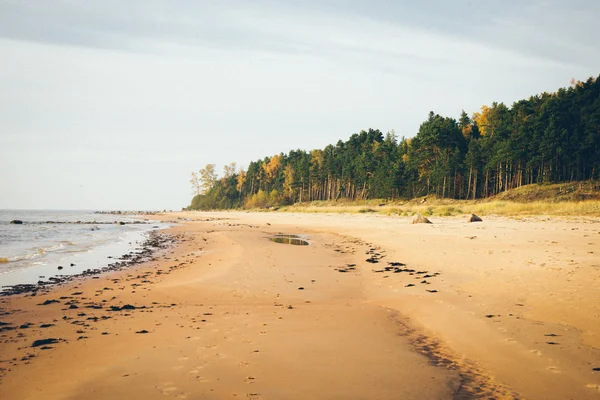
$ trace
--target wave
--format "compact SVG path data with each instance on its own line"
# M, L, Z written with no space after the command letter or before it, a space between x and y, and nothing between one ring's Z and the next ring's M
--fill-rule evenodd
M17 262L19 261L30 260L45 256L46 254L60 251L69 252L75 252L84 251L87 249L77 250L79 249L65 250L70 246L76 246L76 244L68 240L60 241L60 242L50 246L44 247L39 247L32 250L29 253L22 255L5 258L0 258L0 260L7 260L5 261L0 261L0 263Z

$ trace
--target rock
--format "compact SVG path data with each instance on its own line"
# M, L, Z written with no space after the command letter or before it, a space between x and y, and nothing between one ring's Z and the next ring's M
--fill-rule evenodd
M64 268L62 266L58 266L57 268L58 270L62 270Z
M47 338L49 339L43 339L37 340L33 342L32 347L36 347L43 346L50 344L55 344L59 342L59 339L51 338Z
M21 220L12 220L11 219L10 224L23 224L23 221Z
M150 333L146 330L142 330L140 331L136 331L137 334L145 334Z
M55 303L61 303L57 300L51 299L52 300L47 300L42 303L38 304L39 305L47 305Z
M425 217L419 214L416 214L413 218L411 223L414 224L424 223L431 224L431 221L430 221Z
M115 311L130 310L134 310L137 308L134 306L129 304L125 304L125 305L121 307L117 306L112 306L110 307L110 311Z
M467 218L467 222L482 222L482 219L478 216L474 214L472 214Z

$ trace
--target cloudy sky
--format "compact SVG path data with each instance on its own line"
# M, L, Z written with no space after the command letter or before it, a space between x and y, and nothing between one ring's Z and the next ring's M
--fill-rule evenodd
M178 209L190 203L190 172L212 162L220 168L233 160L244 167L249 161L292 149L321 148L369 127L411 138L430 110L457 118L462 108L470 114L495 100L510 105L516 100L570 85L568 80L600 75L599 2L571 0L446 1L352 0L206 0L0 0L0 209Z

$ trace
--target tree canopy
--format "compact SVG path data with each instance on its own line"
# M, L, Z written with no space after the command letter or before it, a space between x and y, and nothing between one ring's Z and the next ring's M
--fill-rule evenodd
M195 194L190 209L217 209L247 207L265 207L317 200L347 200L410 198L431 194L456 199L474 199L493 196L503 191L532 183L546 183L598 179L600 174L600 76L583 82L579 81L554 93L545 93L515 102L510 108L501 102L484 105L470 117L463 109L458 120L431 112L421 125L415 137L398 139L393 131L385 134L375 128L353 134L347 140L309 151L294 150L251 162L246 170L235 170L235 162L226 167L223 178L217 179L213 165L209 164L191 179Z

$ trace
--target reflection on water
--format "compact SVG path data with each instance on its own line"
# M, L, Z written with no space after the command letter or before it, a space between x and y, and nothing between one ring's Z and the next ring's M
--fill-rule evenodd
M309 242L305 240L301 239L300 240L298 235L276 235L267 239L277 243L296 245L304 246L309 245Z

